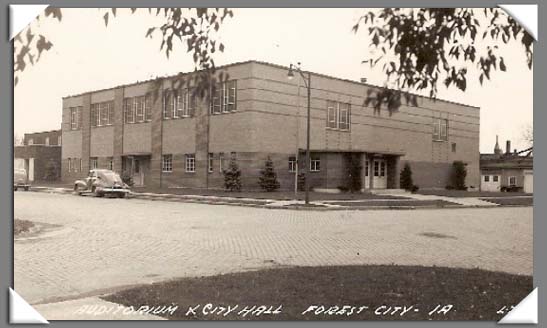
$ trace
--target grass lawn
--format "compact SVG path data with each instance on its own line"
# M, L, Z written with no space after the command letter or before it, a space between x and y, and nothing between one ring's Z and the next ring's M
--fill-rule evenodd
M255 191L250 191L232 192L221 190L182 188L161 188L135 187L131 190L138 193L150 192L148 193L165 193L183 195L198 195L223 197L246 198L264 199L285 200L294 200L295 196L293 191L277 191L273 192ZM348 200L371 199L406 199L409 197L386 195L377 195L369 193L328 193L310 192L310 197L311 201L331 200ZM304 200L305 196L305 192L298 192L298 200Z
M496 192L474 191L457 190L433 189L427 189L423 190L416 191L417 194L428 195L432 195L452 197L503 197L526 196L532 196L532 194L521 192Z
M34 223L30 221L24 220L14 219L14 236L17 236L25 232L28 232L34 225Z
M138 309L142 306L154 307L174 305L179 306L173 314L165 313L160 316L173 320L498 320L504 315L497 312L504 307L518 304L533 288L532 277L473 269L462 269L434 267L379 265L360 266L291 267L196 278L187 278L133 288L102 297L106 300ZM242 311L246 306L248 310L254 306L264 305L273 311L281 307L278 314ZM236 308L226 316L221 312L210 312L217 306ZM394 315L395 306L406 307L407 312L401 316L402 307ZM447 312L439 314L439 309L447 305ZM195 308L195 314L188 311L189 307ZM430 314L439 305L436 311Z
M499 198L483 198L482 200L494 203L501 205L510 206L533 206L533 197L520 197L514 198L503 197Z

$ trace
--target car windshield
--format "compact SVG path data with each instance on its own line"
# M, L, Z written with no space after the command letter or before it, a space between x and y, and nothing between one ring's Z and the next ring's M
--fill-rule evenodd
M107 172L100 172L99 175L101 178L106 180L107 181L112 182L123 183L120 177L117 173L113 172L105 171Z

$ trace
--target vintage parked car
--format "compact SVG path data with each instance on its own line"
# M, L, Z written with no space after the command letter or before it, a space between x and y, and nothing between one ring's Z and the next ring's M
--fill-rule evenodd
M91 193L99 197L102 197L106 195L112 196L116 196L123 199L130 191L129 186L123 182L119 174L113 171L105 169L94 169L89 171L89 175L83 180L77 180L74 184L74 191L80 195L88 193Z
M30 185L28 178L27 173L25 169L19 169L21 168L18 169L14 169L14 175L13 179L14 183L14 191L17 191L19 187L20 188L24 188L25 191L29 191Z

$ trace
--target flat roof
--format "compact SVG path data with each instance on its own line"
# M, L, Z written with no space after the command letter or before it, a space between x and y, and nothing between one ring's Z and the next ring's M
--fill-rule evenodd
M137 85L159 80L160 79L166 79L175 77L181 74L191 74L205 70L198 70L191 72L178 72L178 73L161 77L160 76L147 80L130 83L117 85L112 87L94 90L90 91L62 97L62 99L81 96L85 94L110 90L125 87ZM288 66L250 59L245 61L236 62L215 67L215 70L225 69L230 67L244 65L252 63L260 64L285 70L289 70ZM364 86L380 89L386 89L385 87L364 82L361 82L320 73L303 70L317 76ZM407 92L407 93L421 98L444 102L477 109L480 109L480 107L461 103L440 98L432 98L411 92ZM387 88L391 90L396 90L392 88Z

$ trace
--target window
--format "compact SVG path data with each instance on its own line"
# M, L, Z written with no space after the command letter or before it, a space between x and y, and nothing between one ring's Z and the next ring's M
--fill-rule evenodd
M516 178L515 176L511 176L508 178L509 184L509 186L516 186Z
M79 172L82 172L83 171L82 167L83 165L82 164L82 160L80 157L79 162L79 167L78 165L79 169Z
M223 172L223 167L224 157L224 153L220 152L222 153L219 153L219 172Z
M29 138L28 141L28 145L33 145L34 143L34 142L33 138Z
M146 94L145 97L145 121L151 121L152 117L152 97L150 94Z
M79 129L80 125L80 119L81 111L81 107L71 107L70 109L69 107L70 113L70 126L72 130L74 130Z
M213 153L209 153L208 156L208 172L213 172L214 168L214 155Z
M213 114L225 113L235 111L237 102L237 89L236 80L228 81L223 83L219 83L215 85L212 93L212 97L210 107L210 112Z
M188 172L195 172L195 155L193 154L186 154L185 157L185 171Z
M337 103L332 101L327 101L327 126L330 128L337 128L338 124L337 115Z
M133 105L132 107L133 102L132 98L125 98L124 101L124 107L125 119L125 123L134 123L135 121L135 116L133 110Z
M176 97L174 113L174 117L188 117L193 115L196 104L196 99L194 93L194 89L190 89L186 88L187 89L181 89L177 91Z
M485 175L484 178L484 182L489 182L490 175L489 177L489 175Z
M383 177L385 176L386 170L386 163L385 161L381 161L380 164L380 176Z
M133 103L134 103L133 107L135 108L135 118L136 122L144 122L145 118L145 99L144 95L139 97L135 97L132 99L134 99Z
M370 162L369 160L365 160L365 176L368 177L369 175L369 162Z
M62 137L60 134L57 139L57 145L60 146L62 145Z
M380 163L378 161L374 161L374 176L380 176L379 167Z
M456 152L456 143L452 143L451 148L452 146L452 152Z
M49 146L50 142L49 141L49 137L46 137L45 140L45 145Z
M91 126L96 127L111 125L114 121L114 105L113 101L97 103L91 105L90 114Z
M332 101L327 101L327 127L334 129L349 130L350 126L350 103L343 103Z
M493 182L498 182L499 180L499 176L498 175L494 175L493 178Z
M68 172L72 172L73 170L73 163L71 158L68 158Z
M316 172L320 171L320 158L317 156L312 156L310 160L310 172Z
M163 155L162 158L162 172L172 172L172 155Z
M447 141L448 139L448 120L446 119L434 119L433 128L433 140L438 141Z
M295 156L290 156L289 159L288 163L289 167L289 172L296 172L297 168L297 160Z
M168 90L164 93L163 114L163 118L165 119L169 119L172 117L174 110L174 104L175 104L173 92L169 90Z
M109 170L113 170L113 159L111 156L109 159L108 157L107 167Z
M98 167L98 160L95 156L94 158L90 158L90 169L97 169Z

